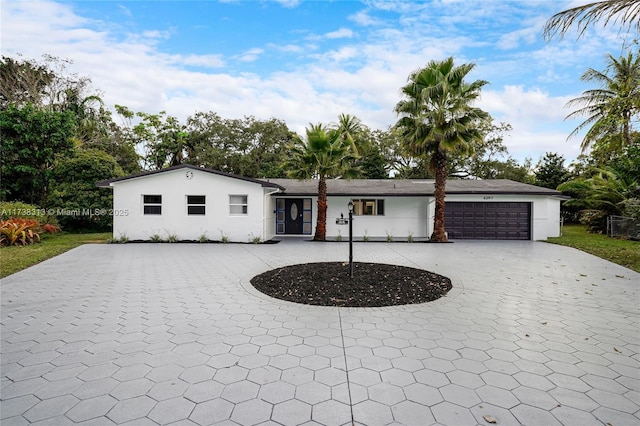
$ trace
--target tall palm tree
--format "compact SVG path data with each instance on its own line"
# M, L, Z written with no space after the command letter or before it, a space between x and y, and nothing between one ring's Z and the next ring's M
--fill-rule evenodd
M290 158L286 163L289 177L299 179L318 179L317 223L314 240L319 241L326 241L327 190L326 179L334 177L352 177L357 171L353 165L357 157L351 145L346 142L337 130L328 128L320 124L311 124L306 130L306 142L296 135L290 153Z
M430 240L438 242L447 242L444 223L445 201L445 191L448 161L447 154L456 151L469 154L473 143L482 137L478 123L489 118L489 114L471 104L479 97L481 89L487 82L483 80L477 80L468 84L463 80L476 65L466 64L454 66L453 57L440 61L430 61L425 68L419 69L410 75L407 84L401 89L405 98L396 105L395 110L401 117L396 125L402 130L405 149L412 155L429 157L430 167L435 173L435 207L434 230Z
M557 35L561 37L576 23L579 37L584 34L585 30L593 23L604 20L603 25L607 26L611 20L614 23L619 22L622 27L635 27L636 31L640 31L640 0L604 0L590 3L565 10L553 15L547 22L543 30L544 35L548 40Z
M607 69L603 72L590 68L582 75L581 80L599 82L602 87L598 89L587 90L579 97L571 100L567 103L567 107L578 106L579 108L567 116L567 118L586 116L586 120L577 127L568 137L574 136L585 128L589 128L580 147L584 151L592 144L601 140L605 137L621 135L624 146L632 144L631 133L631 126L632 120L640 111L640 55L635 56L630 51L627 56L621 56L618 60L609 53Z

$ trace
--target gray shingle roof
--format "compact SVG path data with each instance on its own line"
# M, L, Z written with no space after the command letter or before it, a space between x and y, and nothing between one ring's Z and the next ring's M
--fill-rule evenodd
M201 171L213 174L246 181L259 184L264 187L271 187L281 189L276 183L270 182L267 180L263 180L236 175L215 170L196 166L188 164L182 164L162 169L143 172L127 176L100 181L96 183L96 187L110 187L111 183L123 181L131 179L138 178L180 169L195 170Z
M327 181L327 195L338 196L432 196L435 189L434 180L420 179L408 179L404 180L388 179L331 179ZM448 180L446 186L446 194L518 194L558 196L562 194L558 191L504 179L498 180ZM283 195L300 196L317 195L318 180L272 179L265 179L284 188Z
M430 196L434 195L434 180L426 179L328 179L327 184L328 196ZM281 190L280 194L292 196L310 196L317 195L318 180L279 179L273 178L255 179L191 165L185 164L159 170L149 171L127 176L96 182L97 187L110 187L112 183L156 174L179 169L191 169L242 180L259 184L265 187L277 188ZM559 191L504 179L496 180L458 180L447 180L446 194L515 194L561 196Z

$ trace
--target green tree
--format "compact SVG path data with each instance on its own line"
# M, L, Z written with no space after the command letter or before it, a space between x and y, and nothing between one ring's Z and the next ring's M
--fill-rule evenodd
M89 149L85 150L79 150L72 156L59 158L56 162L51 176L50 191L46 200L46 207L67 211L58 217L58 221L64 229L81 230L108 230L112 224L112 217L111 210L113 205L112 192L96 187L96 182L125 175L123 171L113 157L100 150Z
M571 180L559 185L558 190L573 197L564 203L567 207L579 210L582 215L582 221L588 225L592 231L601 232L605 230L605 220L608 215L620 215L624 212L626 200L633 198L640 198L640 183L637 177L622 177L613 168L594 168L587 175Z
M0 166L0 173L2 177L2 198L10 201L19 200L42 206L48 191L48 184L53 170L55 159L73 154L74 149L72 138L75 126L75 117L71 111L57 112L35 108L33 104L27 104L21 107L11 104L6 108L0 110L0 141L1 145Z
M561 37L569 31L576 24L579 37L583 34L589 26L597 22L603 21L603 25L606 26L612 21L630 29L635 26L636 31L640 30L640 9L638 0L603 0L589 3L568 9L560 12L552 16L546 23L543 30L544 35L548 40L557 35Z
M326 234L327 194L326 179L334 177L348 178L356 175L358 171L354 167L354 163L357 158L352 145L347 142L337 130L328 128L321 124L311 125L306 130L306 141L296 135L294 142L290 147L290 155L286 163L286 167L289 177L299 179L318 179L317 221L314 241L326 241Z
M144 161L147 169L156 170L171 166L182 164L187 156L189 138L189 134L186 130L186 126L180 123L176 117L170 116L166 116L166 112L162 111L157 114L150 114L142 112L136 113L136 116L140 117L142 121L133 127L133 133L137 139L138 145L142 146L145 152Z
M455 66L451 57L442 61L430 61L427 66L412 73L402 91L405 98L396 105L395 110L400 116L397 126L402 129L405 145L408 151L415 155L428 156L431 167L435 175L435 208L434 229L431 239L437 242L447 242L444 223L446 182L448 171L448 153L457 152L468 153L472 147L473 142L483 137L479 129L479 123L489 117L487 113L471 104L479 97L481 89L487 82L482 80L466 83L464 79L474 67L474 63Z
M282 159L287 156L287 146L291 143L292 133L284 122L274 118L267 120L259 120L252 116L244 117L244 119L223 119L217 114L213 112L199 112L187 119L187 130L189 134L189 145L191 149L188 158L189 163L203 166L230 173L259 178L272 177L285 177L285 172L282 166Z
M0 109L5 109L11 104L21 107L28 103L36 105L40 105L45 93L46 88L53 80L56 77L46 64L39 64L34 61L26 60L17 60L13 58L3 56L0 60Z
M555 189L561 184L568 180L571 174L564 166L564 157L556 153L547 152L543 158L538 163L535 172L535 183L536 185L548 188Z
M632 123L640 111L640 55L629 52L627 56L621 56L618 60L609 54L607 58L609 63L604 73L590 68L580 78L584 81L600 83L601 88L586 91L579 97L571 100L567 103L568 107L579 107L574 111L566 118L586 117L585 121L578 126L568 137L574 136L584 129L588 129L580 146L583 152L593 144L600 143L610 144L617 143L619 147L631 144Z

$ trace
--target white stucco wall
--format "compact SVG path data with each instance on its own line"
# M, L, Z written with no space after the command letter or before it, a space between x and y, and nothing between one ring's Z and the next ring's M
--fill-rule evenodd
M381 216L368 216L362 215L354 216L353 229L354 238L361 238L365 235L374 238L386 237L388 234L397 239L407 238L410 234L415 238L426 236L427 228L427 207L428 197L352 197L356 199L384 199L385 213ZM348 237L348 226L336 225L336 220L342 212L345 218L348 217L348 203L351 197L328 197L327 226L327 236L337 236L339 231L343 237Z
M154 233L165 239L174 234L179 240L197 240L203 235L212 240L220 240L222 232L230 241L247 242L258 236L264 241L271 238L264 225L270 220L265 213L265 198L271 189L264 189L260 184L191 169L178 169L113 183L114 199L114 212L128 211L128 214L114 216L113 229L114 238L125 236L130 240L149 240ZM187 195L206 195L206 214L202 216L194 215L187 215ZM162 195L162 215L143 215L143 195ZM247 195L248 209L247 215L231 215L229 207L229 195ZM193 172L193 178L186 179L186 172Z

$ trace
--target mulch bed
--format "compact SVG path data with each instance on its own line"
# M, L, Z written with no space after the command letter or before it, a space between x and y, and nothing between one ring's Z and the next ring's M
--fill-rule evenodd
M257 290L274 298L311 305L347 307L378 307L422 303L435 300L445 295L452 288L451 279L425 270L386 264L354 262L354 278L349 277L349 264L341 262L323 262L294 265L268 271L252 278L250 282Z

